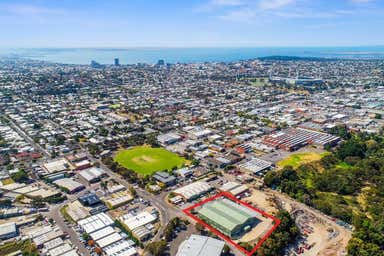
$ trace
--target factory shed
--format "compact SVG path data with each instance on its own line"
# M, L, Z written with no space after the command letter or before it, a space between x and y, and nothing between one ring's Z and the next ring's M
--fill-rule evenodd
M191 201L208 192L213 189L212 188L207 182L200 181L196 181L198 182L195 182L179 188L173 191L176 195L180 195L183 199L187 201Z
M196 235L191 235L190 238L181 243L177 252L176 256L220 256L224 247L225 243L222 241L212 238L204 236Z
M233 239L236 239L240 237L254 226L259 222L258 218L259 214L252 210L233 201L226 198L221 198L204 204L198 212L199 217L218 230L225 235L226 235Z

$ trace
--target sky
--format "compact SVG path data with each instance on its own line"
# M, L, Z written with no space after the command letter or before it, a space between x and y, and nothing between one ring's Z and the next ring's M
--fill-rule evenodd
M384 0L0 0L0 47L249 47L314 46L355 46L384 45Z

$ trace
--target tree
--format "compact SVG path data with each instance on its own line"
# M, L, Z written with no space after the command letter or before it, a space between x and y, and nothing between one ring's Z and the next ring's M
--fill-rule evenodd
M277 185L280 184L280 179L278 173L274 171L268 171L264 177L264 184L269 187L272 187Z
M299 235L299 231L294 221L291 217L287 211L279 211L276 217L280 219L281 223L277 228L271 235L262 245L256 252L256 255L261 256L269 256L284 255L284 250L287 246L295 241Z
M221 256L229 256L231 252L231 249L230 248L226 243L223 248Z
M167 242L165 240L161 240L157 242L152 242L147 244L146 249L148 251L154 256L159 256L164 255L167 249Z
M364 158L366 150L366 145L358 140L359 139L351 139L347 141L341 144L341 145L337 152L339 159L343 160L347 157L352 157L350 156Z
M16 182L24 182L28 181L28 174L23 170L19 170L18 172L11 174L11 178Z
M91 237L86 233L83 233L82 236L83 239L87 241L89 241L87 240Z
M195 229L201 233L205 230L204 226L201 224L197 222L195 225Z
M130 192L133 197L136 197L137 196L137 192L133 186L130 186L129 189Z

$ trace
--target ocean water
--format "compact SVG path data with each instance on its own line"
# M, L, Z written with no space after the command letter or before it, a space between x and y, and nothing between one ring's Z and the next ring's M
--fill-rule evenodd
M121 64L152 63L156 63L159 59L163 59L168 63L191 63L214 62L227 62L253 59L258 57L273 56L319 57L332 58L376 59L384 59L384 46L372 46L368 47L265 47L243 48L27 48L0 49L0 56L11 56L59 63L72 64L88 64L93 60L103 64L113 64L114 58L119 58Z

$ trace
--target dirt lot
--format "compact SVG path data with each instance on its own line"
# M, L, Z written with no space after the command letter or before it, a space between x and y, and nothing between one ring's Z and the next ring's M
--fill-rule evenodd
M267 213L272 214L276 213L278 211L274 204L272 199L272 195L263 191L258 190L254 189L250 189L250 194L252 195L241 200L248 203Z
M303 254L299 255L314 256L339 256L346 255L346 247L351 236L351 231L335 223L330 217L325 215L320 212L305 205L297 202L285 195L275 192L271 192L286 206L290 206L285 210L290 210L296 221L302 233L309 235L304 238L303 242L299 243L295 249L306 245L311 247L309 250L305 249Z
M327 216L309 207L299 203L286 196L274 191L266 191L251 189L251 196L243 199L246 202L248 202L254 206L272 215L276 213L277 211L276 203L279 203L282 207L293 215L297 224L304 235L302 240L291 251L290 255L295 255L299 247L308 247L299 255L310 256L339 256L346 255L346 247L351 236L351 231L337 224Z
M272 219L268 218L262 218L260 223L259 223L249 232L245 234L245 235L235 242L244 242L257 243L257 241L267 233L273 226Z

